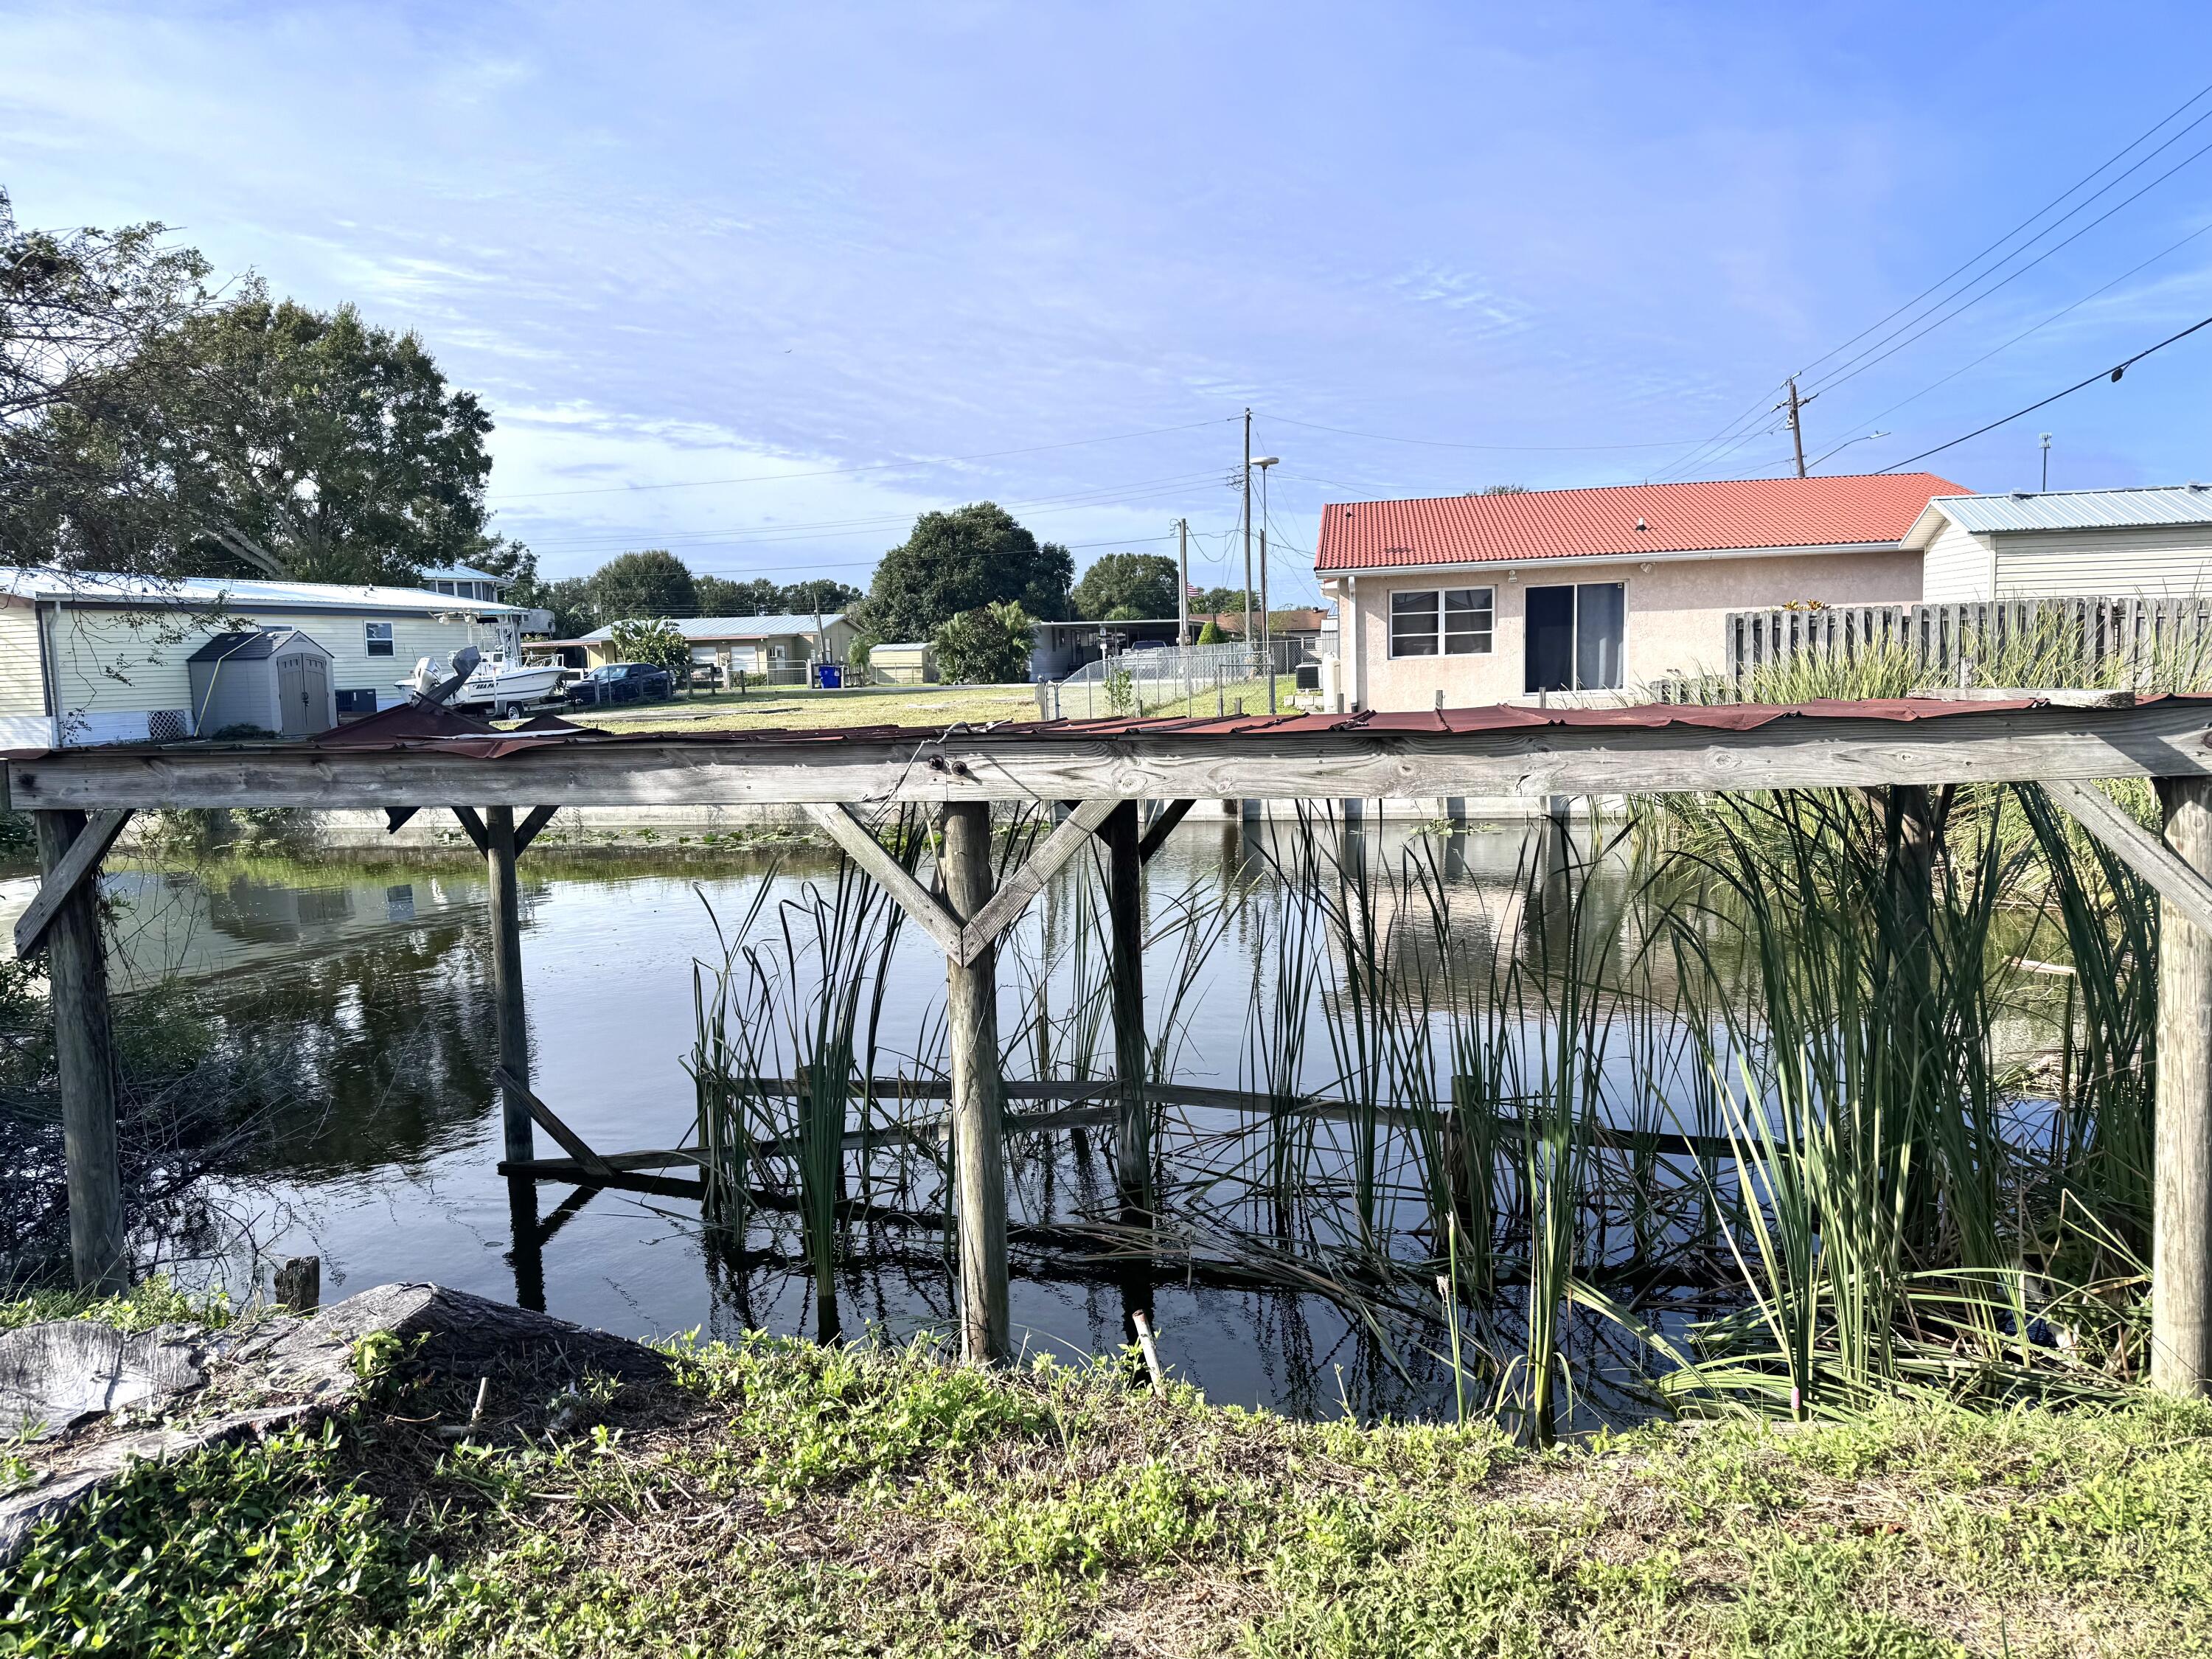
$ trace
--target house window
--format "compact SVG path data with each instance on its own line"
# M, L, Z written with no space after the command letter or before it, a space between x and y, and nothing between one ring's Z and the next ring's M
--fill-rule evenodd
M392 623L371 621L365 623L365 651L368 657L392 657L394 653L394 626Z
M1493 647L1495 589L1489 587L1401 591L1391 594L1389 655L1393 658L1489 653Z
M1526 589L1525 690L1528 693L1620 689L1623 684L1624 586L1619 583L1534 586Z

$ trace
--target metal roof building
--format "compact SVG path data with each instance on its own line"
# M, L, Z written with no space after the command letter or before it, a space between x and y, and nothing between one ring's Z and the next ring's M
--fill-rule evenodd
M2176 486L2049 492L1939 495L1929 500L1904 542L1923 555L1923 599L1931 603L2071 598L2169 598L2212 594L2212 487L2191 483Z

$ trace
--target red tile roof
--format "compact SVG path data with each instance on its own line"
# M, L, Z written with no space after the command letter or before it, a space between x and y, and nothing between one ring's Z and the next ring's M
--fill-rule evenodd
M1316 568L1321 573L1415 566L1750 549L1896 545L1934 496L1970 493L1935 474L1911 473L1638 485L1326 505L1323 508Z

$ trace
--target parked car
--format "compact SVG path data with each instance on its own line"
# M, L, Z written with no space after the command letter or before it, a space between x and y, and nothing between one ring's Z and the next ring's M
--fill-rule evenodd
M641 663L607 664L591 671L568 688L564 696L572 706L606 705L666 700L673 696L673 678L668 671Z

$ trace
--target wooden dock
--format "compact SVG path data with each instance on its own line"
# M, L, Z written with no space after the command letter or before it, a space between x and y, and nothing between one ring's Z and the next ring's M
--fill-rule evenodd
M2037 784L2148 881L2171 908L2160 938L2153 1378L2175 1392L2212 1393L2212 697L2151 697L2118 707L2069 707L2026 694L2013 699L1550 710L1520 708L1348 715L617 737L545 720L506 733L441 710L399 709L302 744L87 748L10 757L4 770L11 805L33 813L46 880L15 932L19 956L46 950L56 1022L75 1272L84 1286L119 1289L128 1270L116 1156L113 1055L94 878L131 811L184 807L385 809L394 825L426 809L451 810L485 859L490 883L505 1162L519 1178L586 1182L623 1172L572 1133L531 1087L515 862L561 807L799 803L897 902L946 957L951 1063L947 1129L956 1143L957 1254L963 1350L980 1361L1008 1354L1006 1225L995 945L1052 875L1095 836L1107 843L1118 1079L1106 1096L1126 1212L1146 1211L1155 1089L1146 1077L1138 903L1146 860L1192 801L1615 794L1838 787L1881 788L1901 824L1929 823L1929 789L1956 784ZM861 809L921 803L942 817L937 886L923 886L875 839ZM998 801L1064 805L1066 815L998 885L991 859L990 806ZM2154 780L2164 807L2164 839L2143 831L2094 786L2119 777ZM1141 835L1135 802L1169 804ZM568 1156L538 1160L540 1127Z

